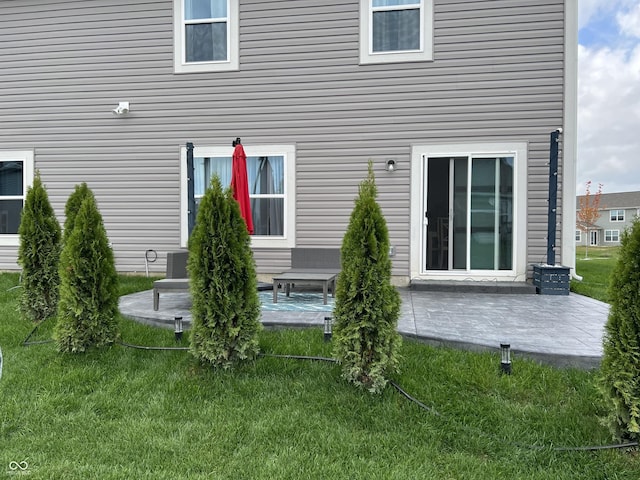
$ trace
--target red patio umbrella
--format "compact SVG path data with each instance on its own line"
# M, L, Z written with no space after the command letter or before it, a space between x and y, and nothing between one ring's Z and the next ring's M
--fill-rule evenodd
M233 142L235 148L232 159L232 170L231 187L233 192L233 196L239 203L241 214L246 223L249 234L252 235L254 232L248 186L246 159L246 155L239 139Z

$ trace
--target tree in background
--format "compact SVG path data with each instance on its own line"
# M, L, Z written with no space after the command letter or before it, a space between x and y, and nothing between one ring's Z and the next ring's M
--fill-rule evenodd
M55 316L57 310L59 294L59 282L58 265L60 253L61 229L49 200L46 190L41 180L40 173L36 172L33 185L28 188L18 232L20 237L20 244L18 252L18 263L22 268L22 275L21 279L22 289L19 304L20 310L23 316L35 322L41 322Z
M359 192L341 248L341 272L338 280L334 312L335 324L333 331L335 357L342 366L343 378L374 393L379 393L387 384L387 375L397 371L399 359L397 352L401 343L401 338L397 332L400 304L399 292L391 284L391 262L389 256L390 243L385 219L376 200L377 192L372 163L369 161L368 176L360 185Z
M592 195L590 191L591 185L591 181L586 181L586 191L584 196L580 198L579 207L577 214L577 225L580 230L586 233L586 238L585 259L588 259L588 247L590 240L589 233L592 229L592 227L601 215L600 210L600 202L602 191L602 184L598 184L598 189L596 193Z
M223 190L219 178L214 176L199 205L196 222L189 241L188 268L192 298L192 323L191 350L195 357L216 367L228 368L242 361L255 358L258 353L258 333L262 327L260 321L260 303L257 290L257 281L254 260L250 245L250 239L245 222L241 215L238 203L233 197L230 189Z
M86 183L83 183L76 185L74 190L68 198L65 207L65 219L63 235L63 244L64 244L73 231L76 217L84 200L88 196L93 197L93 193L89 188Z
M636 218L630 227L623 232L621 239L621 247L616 264L611 274L611 281L608 294L611 302L611 307L605 330L603 345L604 354L600 371L600 384L608 409L608 416L604 419L616 439L640 441L640 220Z
M93 194L88 190L75 216L72 230L65 232L66 240L63 246L60 261L60 297L57 322L54 334L59 350L65 352L83 352L93 346L98 347L114 343L118 337L117 313L118 309L118 281L113 253L109 245L105 228Z

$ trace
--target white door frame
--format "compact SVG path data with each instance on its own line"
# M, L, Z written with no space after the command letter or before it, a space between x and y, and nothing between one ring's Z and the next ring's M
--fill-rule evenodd
M412 145L411 165L410 260L410 279L467 279L505 281L525 281L527 269L527 221L527 143L483 143L440 145ZM514 254L512 270L431 270L427 271L423 268L424 262L424 241L425 163L424 158L442 156L467 156L470 155L514 156L514 191L513 250Z

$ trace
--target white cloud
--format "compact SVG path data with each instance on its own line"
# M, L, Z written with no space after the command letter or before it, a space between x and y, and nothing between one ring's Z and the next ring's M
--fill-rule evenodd
M617 46L597 48L579 47L578 126L578 194L582 193L586 180L591 180L595 183L602 183L604 192L640 190L640 43L636 43L633 47Z
M579 28L584 29L587 46L580 44L578 58L578 194L583 193L586 181L591 180L594 184L603 183L603 192L630 191L640 191L640 2L636 0L579 0Z
M617 12L616 19L620 28L621 33L629 36L636 37L640 38L640 2L635 7L625 13Z

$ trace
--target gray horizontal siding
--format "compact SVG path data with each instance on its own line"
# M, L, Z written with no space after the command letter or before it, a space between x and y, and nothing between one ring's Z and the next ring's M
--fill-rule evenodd
M410 144L527 141L529 145L529 257L532 262L545 252L548 133L563 123L563 2L554 0L435 1L434 62L358 66L358 2L240 0L240 71L174 75L172 0L124 2L120 0L60 1L29 0L0 3L1 83L0 149L36 149L36 162L61 222L65 200L75 184L85 180L95 191L121 271L144 271L144 250L152 247L162 258L150 267L157 272L164 272L164 254L179 247L179 147L189 140L197 144L226 144L239 135L245 144L295 144L297 149L296 194L297 245L304 246L339 246L368 160L374 160L380 201L397 254L394 260L394 275L407 275L409 262L409 164ZM288 267L289 253L267 248L255 252L259 272L266 274ZM15 248L0 248L0 268L15 268ZM116 118L109 112L121 100L131 101L131 112L127 118ZM396 157L400 169L391 176L383 170L384 158Z

